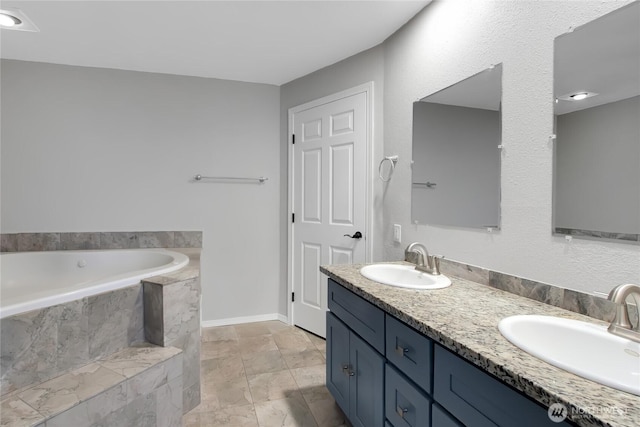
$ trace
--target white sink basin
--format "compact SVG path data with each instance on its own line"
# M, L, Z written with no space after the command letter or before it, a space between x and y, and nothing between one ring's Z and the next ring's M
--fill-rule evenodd
M499 330L510 342L527 352L555 366L580 376L610 387L640 396L640 344L614 335L606 331L608 327L569 319L536 315L518 315L502 319L499 323Z
M384 284L399 287L415 289L438 289L450 286L451 282L449 278L443 275L433 275L416 270L414 266L410 266L397 264L374 264L361 268L360 273L365 277L371 280Z

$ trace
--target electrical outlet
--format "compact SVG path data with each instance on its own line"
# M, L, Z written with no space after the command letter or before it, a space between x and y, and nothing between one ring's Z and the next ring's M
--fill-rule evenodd
M394 242L400 243L401 241L401 225L399 224L394 224L393 227L393 238Z

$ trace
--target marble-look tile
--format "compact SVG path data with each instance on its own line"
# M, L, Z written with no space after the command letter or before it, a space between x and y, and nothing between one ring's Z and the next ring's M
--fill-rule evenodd
M142 343L134 347L129 347L123 350L100 359L97 363L127 378L131 378L152 367L156 367L160 364L166 364L168 374L171 379L182 375L181 355L182 350L172 347L160 347L145 343Z
M290 331L296 327L294 327L284 322L277 320L273 320L271 321L266 321L262 322L268 329L272 334L283 332Z
M127 427L131 426L140 427L156 427L158 422L157 417L157 402L155 394L149 394L135 399L123 408L115 412L104 418L100 425L94 427Z
M220 340L218 341L203 342L201 346L201 360L223 357L240 353L238 340Z
M284 331L274 334L273 333L273 338L278 348L282 351L299 351L316 349L315 345L311 341L305 332L301 330L294 329L289 331Z
M241 358L237 356L229 356L220 358L203 360L201 363L201 379L204 385L208 385L222 383L238 379L244 377L245 372L243 362Z
M181 353L174 356L162 363L157 364L139 373L127 380L127 394L129 401L140 396L144 396L153 390L155 390L167 384L177 378L179 378L182 385L182 355Z
M206 385L206 387L213 387L217 396L221 408L226 408L246 405L253 403L252 397L246 377L244 376L239 378L225 382L217 383L210 385Z
M247 377L251 393L254 403L300 396L301 394L294 379L289 370L284 370L276 372L251 375Z
M287 369L287 365L281 355L280 351L270 351L259 353L243 355L242 358L246 374L250 375L262 373L274 372Z
M607 299L601 298L576 291L566 289L564 292L564 299L561 307L571 311L584 314L591 317L609 322L613 320L615 313L615 304Z
M203 412L217 409L220 407L215 390L212 386L208 390L204 390L204 387L199 380L198 383L184 389L183 396L183 412L187 413L191 411L198 411Z
M195 412L187 414L184 419L184 427L258 427L259 425L256 417L255 410L253 405L246 405L227 408L223 408L209 412Z
M124 381L124 377L95 363L93 363L69 373L45 382L19 393L20 398L43 415L48 416L60 413L97 394Z
M223 341L235 340L236 341L239 339L234 326L219 326L221 327L204 328L202 331L202 342Z
M100 232L100 249L125 249L140 248L137 234L132 232Z
M93 359L114 353L136 342L144 341L143 308L143 296L142 287L140 284L111 292L88 297L88 317L90 338L89 343L89 356Z
M481 284L488 285L490 280L490 274L489 270L451 260L445 259L441 259L441 269L442 273L448 276L454 276L473 281Z
M238 337L248 337L262 335L267 335L271 333L269 327L261 322L255 323L250 323L235 325L235 327Z
M136 233L140 248L170 248L175 246L174 239L174 231L157 231L155 232L142 232Z
M306 349L301 351L282 351L282 356L289 369L316 366L320 365L325 366L325 359L320 351L316 349Z
M164 344L163 291L163 287L143 280L142 286L143 290L144 333L146 341L156 345L163 346Z
M83 232L79 233L60 233L60 249L65 250L89 250L100 249L100 233L96 232Z
M34 409L19 398L9 398L0 402L0 425L3 427L17 427L34 426L44 421L44 417Z
M57 334L57 348L56 369L57 373L62 373L86 364L90 361L89 352L89 333L88 310L88 298L82 298L82 299L70 302L57 306L59 312Z
M18 251L18 234L10 234L2 233L0 236L0 252L14 252Z
M202 232L198 231L174 231L174 248L202 248Z
M317 424L308 406L302 397L291 397L277 400L262 402L255 405L256 416L261 427L275 426L290 427L317 427Z
M186 389L200 383L201 375L201 362L200 364L201 346L200 335L199 331L193 331L192 333L172 342L168 343L168 345L182 349L183 353L183 383L186 394ZM195 395L190 398L194 401ZM191 408L194 406L184 406Z
M156 418L157 422L156 427L182 427L183 405L183 388L182 377L180 376L170 381L156 390Z
M324 427L336 427L348 425L347 418L335 401L335 400L326 387L327 386L316 386L302 389L301 392L319 426Z
M291 372L299 388L303 389L308 388L325 385L326 371L325 365L316 365L318 366L305 367L301 368L291 369Z
M93 426L98 424L106 417L127 405L127 394L125 385L122 383L85 401L49 419L46 423L47 427Z
M59 318L59 307L49 307L41 310L37 310L6 318L0 322L0 380L2 396L16 389L51 378L57 374L57 356L58 350L57 341Z
M251 354L257 352L274 351L279 349L271 335L258 335L260 336L240 337L239 340L239 349L242 354Z
M27 251L53 251L60 250L61 243L60 242L60 233L19 233L17 239L18 251L22 252Z
M200 291L199 278L195 278L187 281L164 287L163 292L164 344L169 343L179 338L200 330Z

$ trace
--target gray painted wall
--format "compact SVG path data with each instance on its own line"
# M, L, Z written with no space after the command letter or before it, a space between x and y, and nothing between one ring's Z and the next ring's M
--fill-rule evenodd
M566 241L562 236L552 236L552 179L553 145L548 142L553 132L553 60L554 38L628 3L624 1L601 2L593 1L565 2L497 1L456 2L437 1L427 6L420 14L385 42L384 107L384 131L385 151L398 153L401 160L384 198L384 235L384 258L390 260L403 258L403 250L410 241L423 241L432 253L442 254L452 259L535 280L577 290L606 292L620 283L637 283L640 277L640 247L621 243L580 240ZM410 218L411 193L410 189L411 169L410 165L412 105L413 101L447 87L492 65L503 63L502 123L501 230L491 232L448 227L413 225ZM392 242L392 226L395 222L402 225L404 241L399 245Z
M2 110L1 157L1 227L3 233L23 232L201 230L204 234L202 257L202 315L205 320L276 314L280 309L280 234L279 88L275 86L179 76L3 60L1 64ZM191 183L191 178L198 173L205 175L242 176L267 176L270 180L263 184Z
M640 127L638 123L640 116L640 96L557 116L556 166L555 175L556 184L555 227L635 234L640 233Z

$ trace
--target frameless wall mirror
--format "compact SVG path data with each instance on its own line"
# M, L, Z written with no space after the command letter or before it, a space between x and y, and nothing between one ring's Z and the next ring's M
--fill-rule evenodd
M555 39L554 85L555 105L554 209L553 233L588 238L605 239L638 244L640 231L640 3L634 2Z
M500 172L502 65L499 64L413 103L412 221L424 224L479 228L498 228L500 224Z

